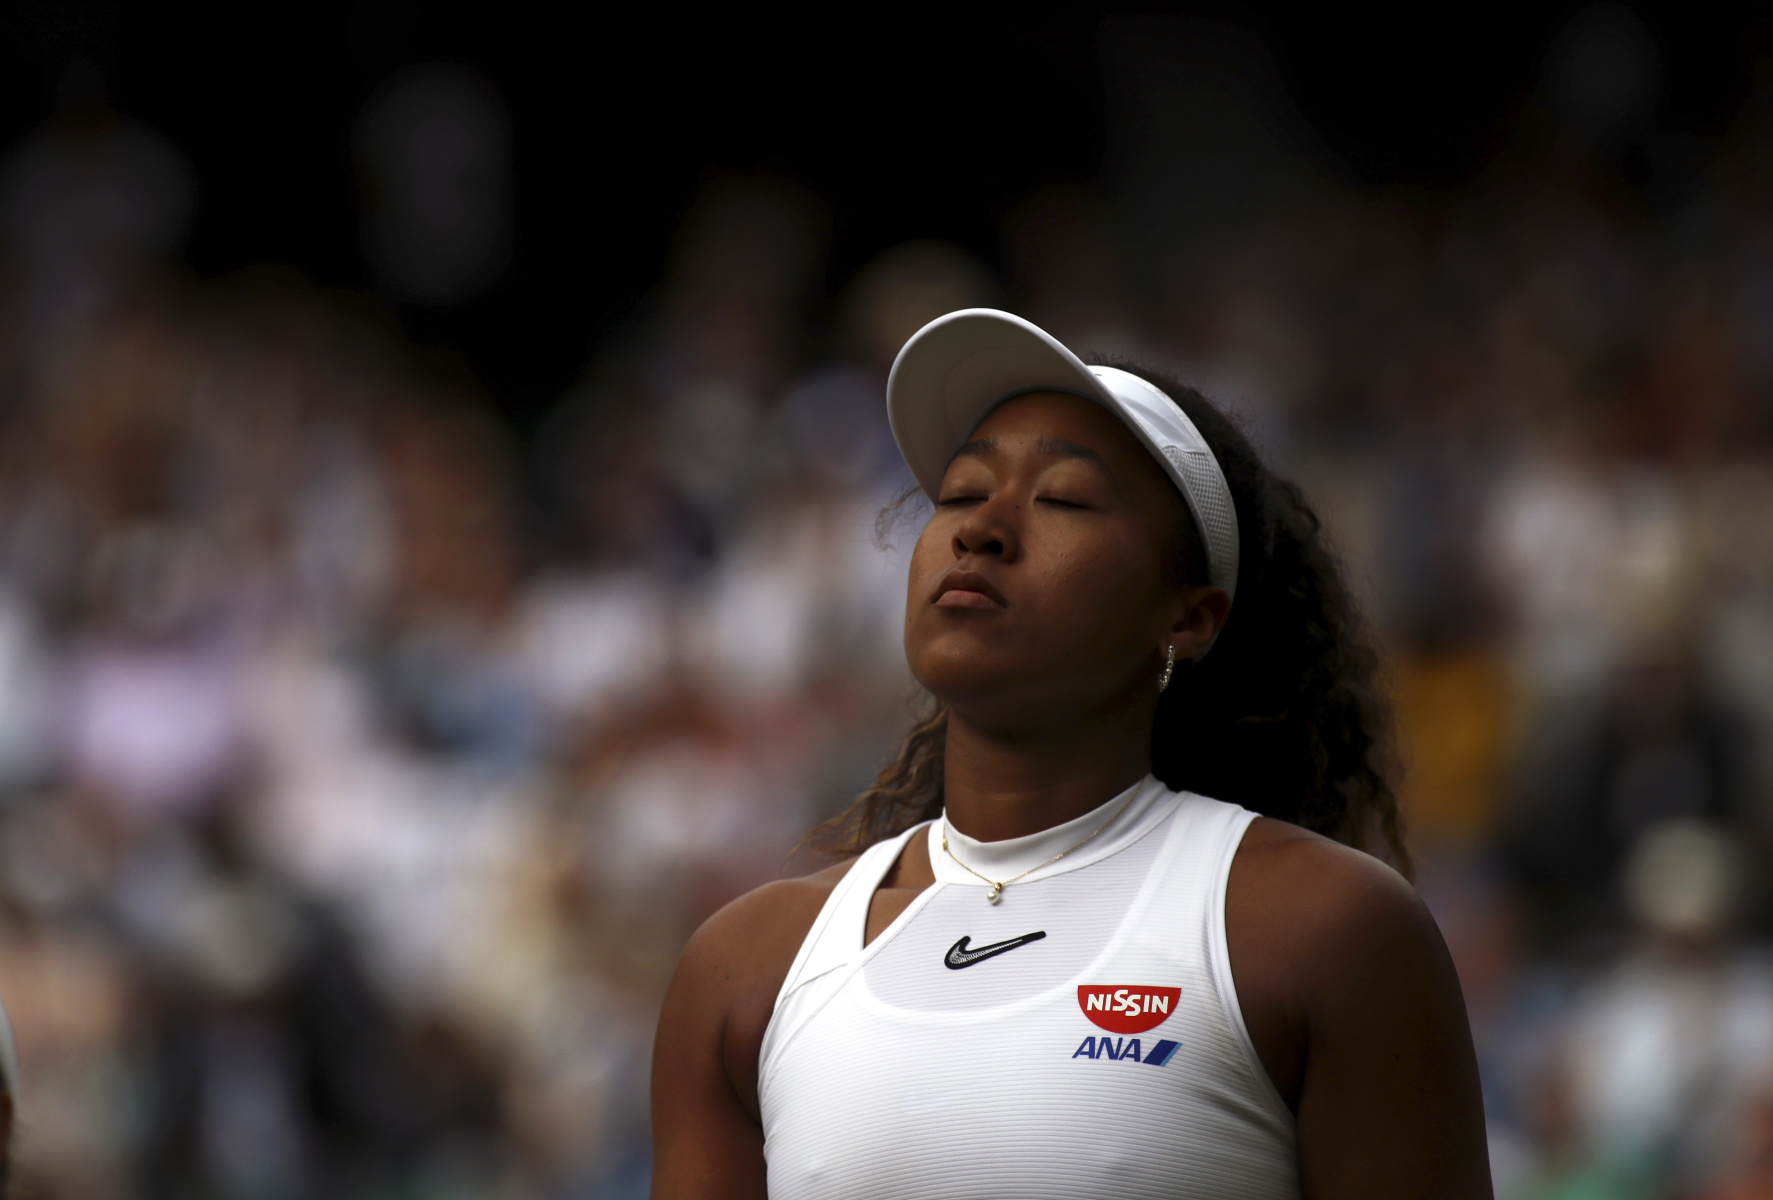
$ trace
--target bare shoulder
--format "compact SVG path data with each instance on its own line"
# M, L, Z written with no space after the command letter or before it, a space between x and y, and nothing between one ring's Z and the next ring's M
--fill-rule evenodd
M1409 883L1380 860L1283 822L1260 819L1250 827L1234 861L1226 897L1226 932L1237 993L1249 1034L1278 1091L1297 1116L1299 1158L1305 1194L1327 1196L1489 1196L1481 1092L1458 977L1434 919Z
M1248 829L1233 861L1225 902L1226 937L1239 1004L1252 1041L1281 1094L1296 1111L1302 1095L1308 1047L1324 1046L1333 1033L1400 1020L1399 1012L1457 1006L1457 982L1437 927L1411 885L1390 867L1372 856L1284 822L1259 817Z
M1437 925L1412 885L1388 865L1373 856L1285 822L1259 817L1249 829L1234 861L1227 899L1228 934L1235 926L1247 961L1269 963L1287 975L1286 988L1298 1002L1339 992L1349 994L1404 975L1441 974L1450 961Z
M709 917L688 941L668 990L661 1015L660 1028L673 1030L675 1037L659 1039L655 1049L654 1084L656 1097L683 1098L711 1070L722 1082L716 1091L729 1098L752 1124L758 1119L756 1080L759 1049L774 1008L775 998L800 946L834 887L854 864L852 859L801 878L770 882L738 898Z
M698 930L691 941L737 934L755 934L782 920L805 912L811 919L829 896L836 885L854 865L856 858L849 858L805 876L771 881L736 898L711 915Z
M733 900L705 920L687 943L678 974L710 972L732 979L770 973L780 958L778 975L784 977L800 945L835 886L855 864L853 857L803 877L769 882Z
M774 999L800 945L832 890L853 864L847 861L805 877L768 883L736 899L708 918L689 940L664 999L653 1050L654 1196L764 1196L767 1190L756 1082L759 1048L773 1010Z
M1289 822L1258 816L1247 830L1237 853L1238 865L1265 872L1307 871L1320 882L1357 888L1368 887L1392 890L1397 896L1412 895L1413 890L1400 874L1376 857Z

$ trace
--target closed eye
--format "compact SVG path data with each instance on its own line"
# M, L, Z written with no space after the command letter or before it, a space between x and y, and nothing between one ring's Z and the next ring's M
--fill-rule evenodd
M1037 497L1037 502L1048 506L1062 509L1083 511L1091 509L1091 505L1055 497L1044 497Z
M983 502L985 497L981 495L965 494L960 494L941 498L937 502L937 507L949 507Z

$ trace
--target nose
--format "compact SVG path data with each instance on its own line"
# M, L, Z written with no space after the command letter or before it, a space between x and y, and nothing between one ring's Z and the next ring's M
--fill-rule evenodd
M971 510L956 529L951 543L956 560L971 554L993 557L1005 562L1013 562L1019 553L1019 524L1020 506L1000 494L989 499Z

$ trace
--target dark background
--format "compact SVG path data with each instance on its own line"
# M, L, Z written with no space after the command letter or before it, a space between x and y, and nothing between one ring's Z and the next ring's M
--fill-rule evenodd
M383 79L407 64L452 60L483 72L503 94L513 135L517 223L513 259L498 285L446 311L388 302L412 342L450 348L519 431L527 433L655 285L685 206L713 174L764 169L803 181L836 213L825 274L831 289L881 250L910 238L941 238L995 262L995 234L1008 207L1044 183L1101 179L1109 153L1100 39L1111 23L1160 13L1220 22L1258 35L1325 162L1360 186L1447 189L1469 183L1524 141L1549 49L1577 6L1356 14L1310 7L1280 13L1251 5L985 5L903 10L868 23L847 12L793 17L651 5L580 12L511 6L433 6L380 2L160 12L120 5L33 0L8 7L0 33L0 143L10 143L58 109L98 97L169 135L194 164L199 202L186 259L208 279L267 262L293 267L326 288L370 288L355 229L360 189L350 155L352 122ZM1672 204L1697 166L1679 151L1723 129L1750 93L1767 22L1670 5L1638 12L1662 51L1655 114L1610 163L1629 203Z
M1314 504L1376 637L1395 714L1416 881L1458 968L1480 1062L1498 1200L1720 1200L1773 1195L1773 25L1630 1L1366 16L1223 5L968 5L793 18L643 4L559 11L374 2L200 10L0 0L0 992L17 1030L20 1194L52 1200L638 1200L649 1187L648 1064L665 985L692 930L732 896L812 862L801 837L875 780L917 710L901 642L909 519L878 523L906 479L880 402L892 355L927 320L982 303L1021 313L1075 348L1163 365L1221 404Z

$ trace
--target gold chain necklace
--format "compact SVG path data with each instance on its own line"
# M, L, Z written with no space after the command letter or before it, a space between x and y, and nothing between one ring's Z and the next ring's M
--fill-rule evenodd
M1138 790L1105 822L1076 843L1041 863L1005 880L995 881L975 870L959 859L948 845L946 818L944 813L941 847L956 864L991 886L986 895L988 903L994 905L999 903L1005 887L1060 859L1091 841L1124 813L1138 796Z

